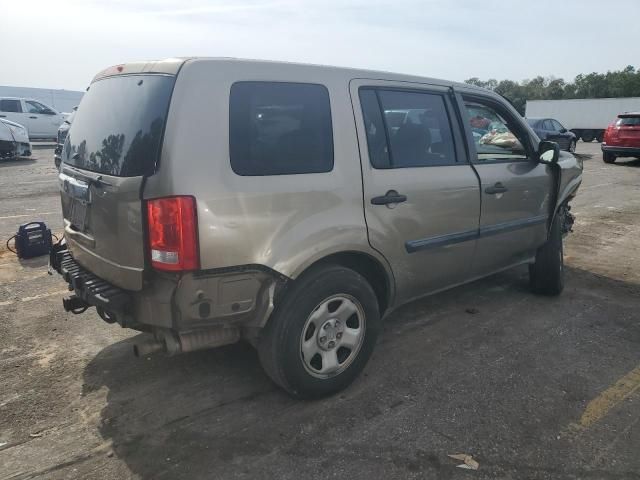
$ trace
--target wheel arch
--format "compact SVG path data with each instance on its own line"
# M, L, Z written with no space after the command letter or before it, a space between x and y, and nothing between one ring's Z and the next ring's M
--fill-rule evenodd
M377 297L381 316L392 306L395 296L395 284L393 275L389 267L384 265L383 261L368 253L362 251L352 250L334 252L317 259L308 265L295 276L296 279L313 269L321 265L334 264L340 265L353 270L360 274L368 281Z

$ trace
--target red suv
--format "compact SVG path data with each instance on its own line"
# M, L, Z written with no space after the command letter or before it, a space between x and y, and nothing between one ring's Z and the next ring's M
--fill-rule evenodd
M614 163L617 157L636 157L640 158L640 112L618 114L616 122L609 126L605 132L603 141L601 145L603 153L603 161L606 163Z

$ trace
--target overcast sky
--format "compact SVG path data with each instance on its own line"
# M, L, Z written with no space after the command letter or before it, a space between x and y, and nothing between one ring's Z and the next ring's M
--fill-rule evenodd
M0 85L26 86L82 90L96 72L107 66L135 60L158 59L175 56L227 56L304 62L367 68L422 75L460 81L472 77L522 80L538 75L562 77L570 81L577 73L620 69L630 64L640 68L640 43L638 39L640 0L616 0L614 9L601 0L318 0L312 1L272 0L2 0L0 27Z

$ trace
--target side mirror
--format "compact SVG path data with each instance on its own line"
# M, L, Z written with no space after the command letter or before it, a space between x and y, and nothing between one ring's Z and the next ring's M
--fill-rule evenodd
M560 149L559 145L555 142L547 141L542 141L539 143L538 154L538 158L540 163L550 164L557 163L560 155Z
M47 109L47 110L42 111L41 113L47 115L54 115L57 113L55 112Z
M564 134L565 132L566 134L567 130L566 128L561 128L559 131L559 132Z

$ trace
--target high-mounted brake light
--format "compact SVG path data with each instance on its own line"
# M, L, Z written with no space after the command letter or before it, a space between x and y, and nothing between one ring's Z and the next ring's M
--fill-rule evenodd
M181 271L198 270L199 264L196 206L195 198L188 196L177 196L155 199L147 201L147 210L149 241L152 265L155 269L167 271Z

